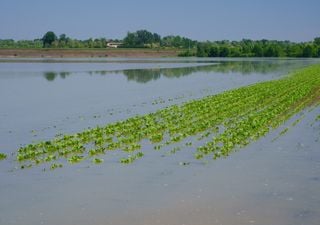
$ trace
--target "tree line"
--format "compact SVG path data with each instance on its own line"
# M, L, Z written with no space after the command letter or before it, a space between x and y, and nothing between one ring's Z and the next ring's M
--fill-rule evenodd
M135 32L128 32L126 37L123 40L122 47L133 48L179 48L184 49L195 48L197 43L197 41L192 40L188 38L177 35L178 36L172 35L166 36L162 38L159 34L155 33L152 33L146 30L139 30Z
M106 38L94 38L96 39L91 38L84 40L80 40L68 37L66 34L62 34L58 36L53 32L49 30L42 38L31 40L22 40L16 41L12 39L0 39L0 48L106 48L107 46L107 42Z
M201 42L177 35L171 35L162 37L158 34L145 30L140 30L133 32L128 32L127 34L122 40L101 38L91 38L84 40L80 40L68 37L64 34L57 36L54 32L50 31L46 32L43 37L33 40L22 40L16 41L12 39L0 39L0 48L85 48L107 48L107 42L115 42L119 44L119 47L126 48L164 48L184 49L186 50L179 55L181 56L214 57L320 57L320 37L314 38L314 41L295 43L297 42L270 40L256 40L244 39L240 41L230 41L226 40L220 41L211 41Z
M66 36L66 34L62 34L58 36L53 32L49 31L41 38L33 40L22 40L16 41L12 39L0 39L0 48L106 48L108 42L115 42L120 44L119 47L128 48L179 48L183 49L196 47L197 41L192 40L185 37L177 36L172 35L163 37L156 33L152 33L146 30L139 30L135 32L128 32L126 36L123 40L113 39L100 38L81 40L71 38Z
M193 54L199 57L320 57L320 37L316 37L313 41L307 42L302 42L298 43L287 41L265 40L256 40L244 39L240 41L227 41L229 40L210 42L206 42L198 43L196 52Z

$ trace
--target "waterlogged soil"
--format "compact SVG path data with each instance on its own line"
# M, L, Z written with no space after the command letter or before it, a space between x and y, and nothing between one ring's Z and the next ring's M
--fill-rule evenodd
M139 114L145 114L167 106L180 103L266 80L277 79L291 71L318 62L314 60L215 60L191 60L187 61L179 59L165 60L128 60L124 59L111 61L43 62L36 60L32 62L0 62L0 97L2 106L0 110L0 152L8 154L7 160L0 161L0 224L176 224L318 224L320 203L320 155L318 151L320 132L320 123L316 119L320 112L319 106L311 111L305 110L303 116L297 115L280 128L224 159L201 161L195 159L193 154L197 146L186 146L181 150L169 155L162 151L155 151L152 147L144 157L129 165L119 164L119 154L115 151L102 156L104 163L96 165L89 161L73 165L66 165L53 171L42 165L21 170L14 154L20 146L34 142L51 139L57 134L74 133L90 127L102 125ZM292 127L291 123L302 117L300 122ZM288 127L286 133L281 132Z
M134 58L143 57L175 57L179 55L182 51L178 49L168 50L138 49L0 49L0 57L7 58L69 58L73 57L78 58L98 58L115 57L130 57Z

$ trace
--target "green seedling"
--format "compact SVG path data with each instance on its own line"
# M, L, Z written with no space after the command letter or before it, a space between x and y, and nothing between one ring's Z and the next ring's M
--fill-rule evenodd
M295 72L281 79L263 82L198 99L188 101L180 105L172 105L145 115L139 115L103 126L87 129L78 133L58 136L52 140L29 144L19 148L15 158L22 164L41 164L47 162L55 163L62 158L67 160L71 163L77 163L85 159L112 151L120 151L132 153L143 148L142 144L146 141L152 145L154 149L158 150L163 146L175 145L182 142L187 146L195 146L194 157L198 159L204 158L208 155L212 158L226 157L235 150L243 147L264 136L272 130L284 124L290 118L306 108L319 105L320 101L320 65L314 65ZM143 156L142 151L119 160L123 163L128 164ZM196 141L202 141L200 146L196 146ZM157 98L157 104L165 102Z
M3 153L0 153L0 161L6 159L7 157L7 155Z
M91 161L95 164L100 164L104 162L104 160L103 159L95 158Z

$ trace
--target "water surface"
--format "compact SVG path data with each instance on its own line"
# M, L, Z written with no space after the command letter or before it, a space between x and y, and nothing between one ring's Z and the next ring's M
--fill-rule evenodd
M50 139L59 133L71 133L80 131L88 127L102 125L138 114L145 114L167 106L218 93L235 88L281 77L296 69L318 62L317 60L239 59L149 59L145 60L113 59L108 60L92 59L53 60L45 61L38 59L22 60L0 60L0 151L9 154L9 159L0 163L0 224L67 224L204 224L274 224L285 225L306 224L317 225L320 220L320 155L318 151L318 144L320 133L319 122L314 122L315 117L320 114L319 108L305 113L307 118L276 141L271 140L278 135L279 130L235 153L228 158L205 163L194 159L192 152L196 146L185 149L170 157L150 149L144 158L130 165L122 165L117 161L116 152L105 155L105 164L93 165L88 161L77 165L65 165L62 169L44 172L42 166L24 170L16 169L19 165L10 154L14 153L20 146L34 141ZM180 162L190 162L189 166L182 166Z

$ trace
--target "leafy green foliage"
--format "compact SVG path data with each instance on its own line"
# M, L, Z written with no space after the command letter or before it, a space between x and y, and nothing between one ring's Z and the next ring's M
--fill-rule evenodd
M74 155L68 159L69 163L73 164L78 163L84 159L84 157L79 155Z
M160 150L165 147L175 147L168 153L173 154L183 148L191 148L195 146L196 150L193 155L199 160L209 155L213 158L226 157L236 149L247 145L251 142L267 134L270 130L278 127L295 114L305 108L320 103L320 65L314 65L301 70L282 79L265 82L224 92L220 94L189 101L181 105L173 105L149 114L133 117L101 127L97 127L70 135L66 134L51 140L30 144L20 148L16 156L18 161L29 165L33 165L65 159L71 163L77 163L88 158L115 150L130 154L127 158L121 158L119 162L127 164L131 163L144 156L142 143L148 142L148 145L153 145L155 150ZM176 143L184 142L183 147L176 147ZM205 142L200 145L196 141Z
M43 47L48 48L102 48L106 48L107 46L107 40L104 38L94 38L96 39L91 38L83 40L80 40L68 37L64 34L60 34L58 38L54 33L47 32L44 36L44 37L40 39L30 40L22 40L16 41L12 39L0 39L0 49L7 48L43 48Z
M91 161L95 164L100 164L104 162L104 160L103 159L95 158Z
M193 48L195 47L197 42L192 40L185 37L177 36L170 35L163 38L158 34L156 33L152 33L146 30L139 30L135 32L128 32L126 37L123 40L123 47L140 48L146 48L144 47L153 48L157 47L170 48L181 48L188 49ZM191 52L185 52L183 56L191 56L194 54Z
M184 51L178 54L179 57L187 57L196 56L196 53L195 52L190 50L185 50L187 51Z
M197 41L192 40L188 38L179 36L170 35L162 38L161 42L161 46L164 47L169 47L189 49L192 49L196 47Z
M58 168L62 168L64 166L62 164L58 164L54 163L50 166L50 170L54 170Z
M0 161L6 159L7 157L7 155L3 153L0 153Z
M43 46L43 42L41 39L29 40L20 40L16 41L12 39L0 39L0 49L19 48L17 49L24 48L42 48Z
M141 152L138 152L138 153L134 155L130 155L126 158L122 158L121 157L120 162L124 164L129 164L133 162L139 158L143 157L145 155Z
M123 46L126 47L136 48L151 47L155 46L159 47L160 45L161 38L159 34L155 33L152 33L146 30L138 30L138 31L131 33L132 32L128 32L127 36L124 38L123 42Z
M207 57L320 57L320 37L316 37L313 41L297 43L287 41L265 40L256 40L244 39L240 41L228 41L228 40L209 42L201 42L177 35L170 35L162 38L159 34L144 30L138 30L134 32L128 32L126 36L123 40L111 39L107 41L121 43L119 47L132 48L166 48L184 49L186 50L178 54L179 56L186 57L190 56ZM91 38L84 40L80 40L68 37L66 34L62 34L57 37L55 33L49 30L41 39L29 40L22 40L16 41L12 39L0 39L0 48L71 48L107 48L107 42L106 38Z
M202 42L197 44L197 51L196 55L199 57L320 57L319 53L320 47L318 38L315 38L314 42L296 43L285 41L263 40L259 40L255 41L247 39L243 39L242 41L224 41L206 42Z
M53 42L57 40L57 37L55 33L51 31L48 31L43 37L42 39L43 43L43 47L51 47Z

